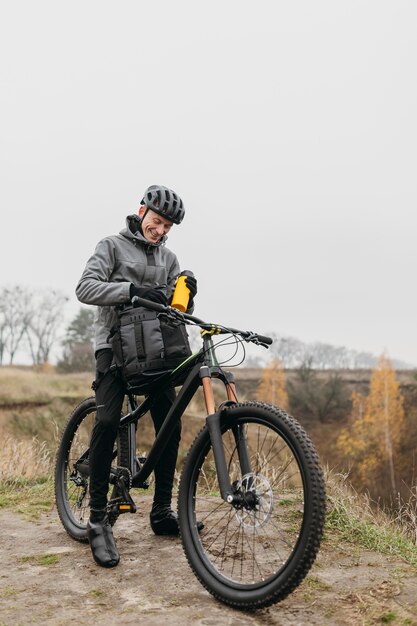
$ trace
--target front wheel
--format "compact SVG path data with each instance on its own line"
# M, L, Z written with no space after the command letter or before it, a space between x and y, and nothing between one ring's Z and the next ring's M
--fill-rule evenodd
M258 608L268 606L285 598L304 578L315 560L322 536L325 517L325 490L323 476L317 455L307 435L298 422L277 407L259 403L244 403L225 409L221 429L229 476L235 497L232 505L221 498L209 432L206 426L197 437L189 453L180 483L178 507L182 542L187 559L197 577L210 593L225 603L242 609ZM198 533L196 520L204 523L204 529Z

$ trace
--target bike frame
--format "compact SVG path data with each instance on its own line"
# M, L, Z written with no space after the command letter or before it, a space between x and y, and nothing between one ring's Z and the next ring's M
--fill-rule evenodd
M133 487L140 487L151 474L162 455L175 427L195 394L199 386L202 386L204 395L207 413L206 421L211 439L221 494L223 499L233 503L233 491L230 481L221 435L221 421L223 410L227 405L235 404L237 400L233 375L229 372L225 372L220 368L215 355L215 346L211 336L209 332L203 338L203 349L187 359L174 371L163 375L150 385L155 389L137 406L133 391L127 391L130 406L132 410L121 418L119 427L128 426L130 466ZM188 365L189 369L188 374L159 431L145 461L138 471L136 471L136 423L151 407L164 390L175 383ZM238 427L233 430L243 474L249 473L251 469L244 434ZM212 383L212 377L221 380L225 386L228 400L216 411Z

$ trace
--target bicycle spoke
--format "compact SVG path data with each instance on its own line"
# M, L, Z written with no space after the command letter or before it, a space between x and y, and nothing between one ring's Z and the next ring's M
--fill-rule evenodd
M206 554L215 568L225 576L242 584L252 584L275 575L292 554L301 529L301 521L296 519L299 508L304 506L303 501L298 499L299 488L303 483L297 463L290 448L280 435L261 423L247 423L226 430L223 436L223 443L230 480L236 493L241 493L242 502L238 508L219 500L218 492L210 496L210 491L218 490L218 484L210 486L215 466L213 452L206 458L200 469L200 475L195 494L195 516L206 524L199 538ZM238 449L241 444L247 446L252 472L242 477ZM291 500L280 508L280 499L285 500L284 487ZM247 491L248 501L244 498Z
M198 515L200 519L201 522L204 522L206 518L201 516L204 514L208 515L206 516L212 515L218 510L226 504L222 499L220 503L215 508L208 511L205 511L199 508L198 511Z
M224 528L222 527L216 536L214 537L209 545L204 547L208 552L210 549L217 540L223 533L224 532ZM209 529L211 530L220 524L222 520L229 516L230 512L230 508L217 523Z
M229 511L228 520L224 539L222 555L222 560L220 564L220 568L223 569L223 565L225 557L225 552L226 552L225 548L228 543L228 534L229 530L230 520L232 513L232 509L230 506Z

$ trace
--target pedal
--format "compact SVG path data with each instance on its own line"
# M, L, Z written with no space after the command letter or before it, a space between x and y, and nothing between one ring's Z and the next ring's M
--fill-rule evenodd
M122 467L117 467L114 473L114 482L115 488L112 495L116 496L110 500L107 506L108 513L116 519L119 514L129 512L134 514L137 510L136 506L129 492L132 485L132 479L130 471L126 468Z
M117 516L124 513L136 513L137 508L133 500L131 501L120 499L110 500L107 506L107 512Z
M118 512L121 513L136 513L137 509L136 505L132 502L121 502L117 503Z

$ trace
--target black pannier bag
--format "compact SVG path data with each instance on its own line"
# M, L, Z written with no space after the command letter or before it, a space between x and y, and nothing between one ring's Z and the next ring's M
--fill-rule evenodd
M119 318L119 325L112 330L111 340L115 364L122 369L123 376L128 384L133 387L144 382L143 372L166 371L174 369L191 354L187 333L184 324L176 321L168 321L163 317L158 317L157 313L141 307L126 306L122 308L115 308Z

